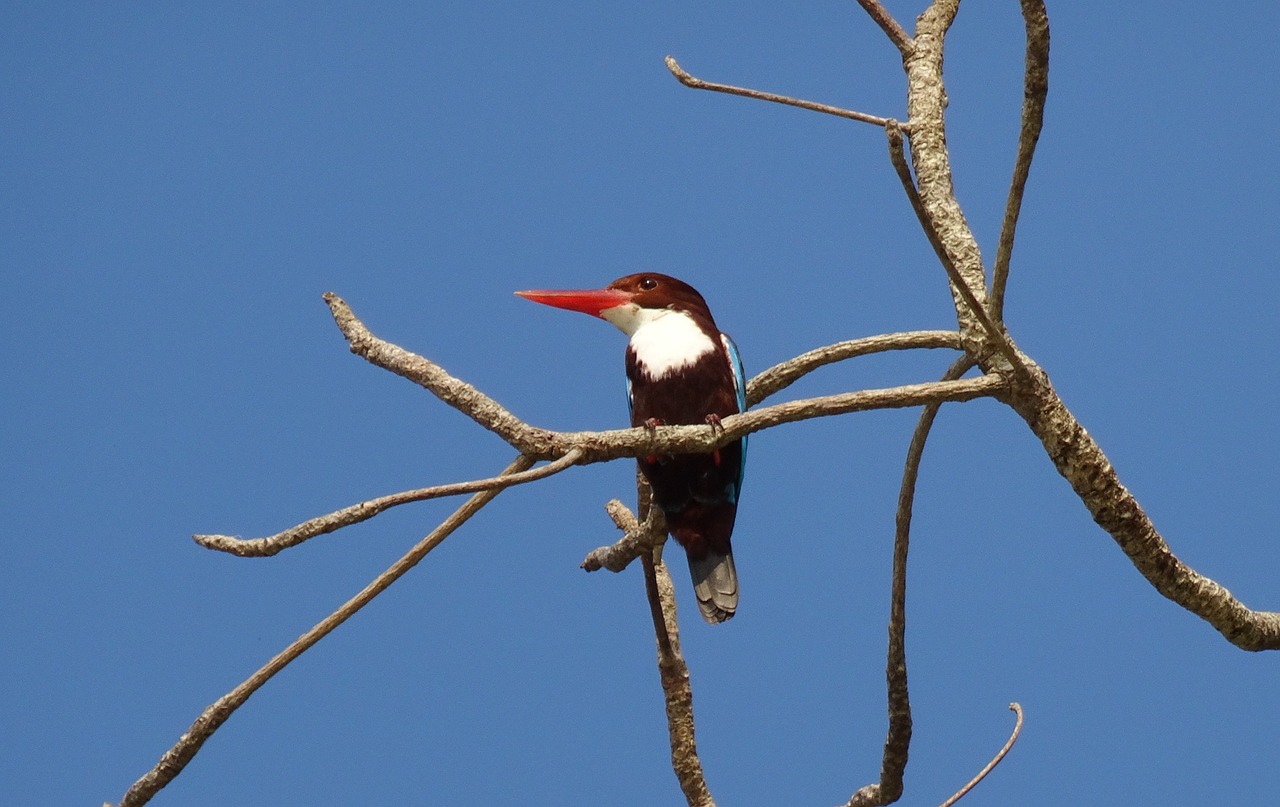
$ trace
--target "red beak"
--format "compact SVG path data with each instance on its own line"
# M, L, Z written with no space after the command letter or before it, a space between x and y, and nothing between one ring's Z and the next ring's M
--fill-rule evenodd
M585 313L599 317L604 310L629 303L633 298L631 293L615 289L607 289L595 290L538 290L516 291L516 295L529 300L554 307Z

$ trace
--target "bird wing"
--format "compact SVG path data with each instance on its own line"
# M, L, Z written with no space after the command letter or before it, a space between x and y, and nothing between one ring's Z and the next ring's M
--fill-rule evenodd
M735 385L735 390L739 413L745 413L747 408L746 397L746 378L739 350L731 338L726 333L721 333L720 338L727 354ZM740 441L741 449L741 459L734 499L735 503L741 489L744 475L747 449L747 436L743 435Z

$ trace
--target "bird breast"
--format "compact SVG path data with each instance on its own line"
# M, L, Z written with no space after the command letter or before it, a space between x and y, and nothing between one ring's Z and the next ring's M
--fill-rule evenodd
M640 372L655 381L692 365L704 356L715 351L717 345L690 316L678 311L663 311L641 324L631 336L630 344Z

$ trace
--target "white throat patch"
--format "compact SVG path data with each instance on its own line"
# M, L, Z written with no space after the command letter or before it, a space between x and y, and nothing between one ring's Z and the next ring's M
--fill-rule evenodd
M668 309L644 309L632 303L602 311L601 316L631 337L630 344L640 368L649 378L656 380L692 364L706 354L715 350L717 346L686 313Z

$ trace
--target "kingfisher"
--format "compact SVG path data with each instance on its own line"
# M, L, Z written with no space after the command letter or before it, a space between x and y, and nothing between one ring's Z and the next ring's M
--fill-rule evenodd
M715 430L723 417L746 411L746 387L740 355L732 339L719 330L703 297L690 285L664 274L645 272L625 276L598 290L535 290L515 292L518 296L546 305L593 315L613 324L629 337L625 361L631 424L652 429L660 425L708 424ZM662 509L670 535L685 549L701 614L711 624L726 621L735 614L740 593L730 543L742 481L747 440L746 436L709 453L639 457L637 465L651 486L654 501Z

